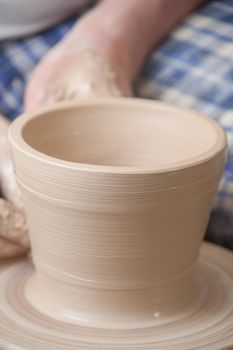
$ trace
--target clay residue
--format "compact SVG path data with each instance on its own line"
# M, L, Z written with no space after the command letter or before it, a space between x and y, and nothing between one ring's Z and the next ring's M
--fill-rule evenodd
M87 97L108 97L121 96L122 94L117 84L116 78L116 74L106 59L95 51L89 49L79 53L77 63L73 63L64 73L61 78L56 81L46 92L47 96L43 96L47 103L58 101Z

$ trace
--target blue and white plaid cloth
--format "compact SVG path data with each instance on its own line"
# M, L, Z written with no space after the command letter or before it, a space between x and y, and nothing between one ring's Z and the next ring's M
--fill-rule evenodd
M215 203L207 233L207 239L233 249L233 0L227 0L209 1L209 2L194 14L188 17L167 39L160 47L154 51L149 59L144 71L139 78L136 84L135 89L137 96L153 99L160 99L174 104L191 108L213 117L224 127L228 135L229 149L228 161ZM71 19L40 34L29 38L12 41L0 42L0 112L11 119L17 117L23 110L23 93L31 72L43 55L69 31L77 19Z

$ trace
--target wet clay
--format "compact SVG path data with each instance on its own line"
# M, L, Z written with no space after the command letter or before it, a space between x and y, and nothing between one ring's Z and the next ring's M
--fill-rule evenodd
M72 103L62 103L50 108L45 108L21 117L13 123L9 135L13 153L17 180L21 189L29 223L33 259L35 271L26 284L25 297L28 303L45 315L63 322L100 328L121 329L143 328L177 316L188 317L198 308L201 296L200 285L195 273L197 259L214 197L223 169L226 153L226 140L224 132L215 122L196 113L171 107L165 104L141 100L116 98L83 101Z

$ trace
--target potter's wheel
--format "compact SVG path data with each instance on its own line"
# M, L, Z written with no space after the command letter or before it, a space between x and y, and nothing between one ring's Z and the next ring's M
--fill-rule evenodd
M192 350L196 349L214 350L233 349L233 254L223 249L204 242L199 260L197 273L200 280L202 292L202 301L197 309L174 322L170 321L158 323L154 326L131 330L109 330L93 328L68 324L53 320L39 313L28 304L24 296L24 289L25 283L33 270L31 263L25 260L10 262L0 265L0 349L7 349L57 350L80 349L105 349L124 350L128 349L139 350Z

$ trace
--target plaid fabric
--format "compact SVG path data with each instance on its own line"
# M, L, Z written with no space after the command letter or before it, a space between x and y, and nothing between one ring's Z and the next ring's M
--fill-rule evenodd
M227 133L229 148L228 159L218 193L214 205L210 220L206 238L211 241L233 249L233 39L233 0L228 0L210 1L198 11L187 18L170 36L159 49L154 51L142 75L137 82L137 94L145 98L160 99L177 105L194 109L212 117L222 125Z
M219 122L225 129L228 135L229 149L228 160L218 194L216 198L207 233L207 239L233 249L233 108L233 45L232 41L233 35L233 0L220 0L209 2L198 11L187 18L167 39L160 47L153 52L144 70L135 85L135 89L137 96L154 99L160 99L174 104L191 108L211 116ZM0 43L0 112L12 119L18 116L23 111L23 94L25 86L31 72L41 57L69 31L76 19L71 19L38 35L24 39Z

